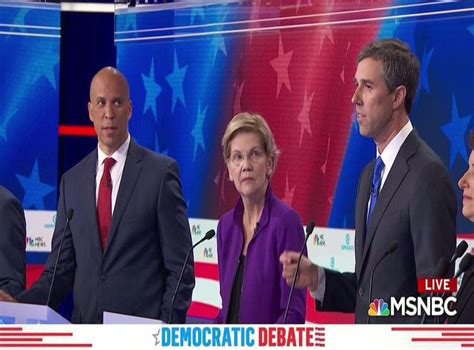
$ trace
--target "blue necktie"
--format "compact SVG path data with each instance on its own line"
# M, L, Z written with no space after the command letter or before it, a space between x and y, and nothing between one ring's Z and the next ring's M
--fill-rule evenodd
M384 164L380 156L376 160L373 174L371 186L370 191L370 203L367 218L366 226L366 230L367 230L373 210L377 201L378 195L380 189L382 176L381 175L385 165Z

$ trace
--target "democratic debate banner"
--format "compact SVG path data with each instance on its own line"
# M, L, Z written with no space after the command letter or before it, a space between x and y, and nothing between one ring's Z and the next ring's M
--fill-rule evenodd
M367 326L355 325L296 326L254 325L217 326L201 325L173 326L144 324L146 325L103 325L99 327L92 325L38 325L0 326L0 347L21 349L42 348L68 349L75 348L87 348L103 350L113 349L118 350L138 349L142 350L189 349L303 349L325 349L329 350L354 349L376 350L380 349L395 350L437 349L446 350L469 348L474 346L474 327L470 326L461 327L447 326L401 326L378 325Z
M474 64L474 11L471 2L362 0L356 1L282 1L225 2L221 4L181 7L177 4L159 7L141 6L116 12L117 67L129 78L133 105L130 134L142 145L178 160L194 243L210 229L215 229L220 216L235 205L238 195L228 180L220 143L226 125L236 112L249 111L261 113L267 119L282 153L271 185L275 194L298 211L304 223L314 219L317 227L308 244L310 258L324 266L343 271L354 270L354 202L360 170L376 155L373 141L359 136L350 100L354 90L355 55L367 42L380 38L398 38L408 43L420 60L421 66L419 91L410 117L416 129L441 158L450 172L453 188L467 167L468 150L465 138L473 128ZM28 228L27 246L29 263L43 263L48 253L55 220L57 189L57 148L60 14L58 5L2 4L0 8L2 23L9 24L0 30L1 79L0 102L0 183L14 192L25 208ZM212 240L198 247L195 253L197 279L190 316L212 318L220 307L216 243ZM313 301L308 298L307 317L308 322L352 323L352 316L315 314ZM459 238L471 238L472 225L458 213Z

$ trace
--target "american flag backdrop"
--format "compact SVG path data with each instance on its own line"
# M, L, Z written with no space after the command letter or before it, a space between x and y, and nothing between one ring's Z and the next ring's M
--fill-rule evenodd
M472 122L473 109L472 96L474 84L474 24L472 4L467 2L451 3L435 1L303 1L280 1L231 2L227 4L154 11L127 10L118 14L116 22L116 38L118 66L131 80L134 109L131 132L143 145L177 158L191 218L217 219L234 206L238 196L232 183L228 181L220 143L225 127L234 114L241 111L259 112L267 119L282 153L271 183L275 194L297 210L303 222L313 219L319 227L354 228L354 205L358 178L361 170L375 155L375 147L372 141L359 136L350 100L354 90L355 56L364 45L376 39L395 37L407 42L422 64L419 91L410 118L419 132L444 161L452 176L454 186L465 168L468 155L465 141ZM217 270L197 265L196 274L217 279ZM470 225L459 215L459 232L471 232ZM307 319L316 322L313 302L309 297Z

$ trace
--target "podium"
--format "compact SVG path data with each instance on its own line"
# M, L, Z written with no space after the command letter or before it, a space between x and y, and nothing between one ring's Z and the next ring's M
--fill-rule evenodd
M42 305L27 304L6 302L0 302L0 324L69 324L70 322L48 306Z
M5 324L70 324L70 322L48 306L42 305L29 304L5 302L0 302L0 325ZM128 315L110 312L103 312L103 324L164 324L161 320L147 318Z
M164 324L164 322L160 320L147 318L116 313L104 311L103 316L103 324Z

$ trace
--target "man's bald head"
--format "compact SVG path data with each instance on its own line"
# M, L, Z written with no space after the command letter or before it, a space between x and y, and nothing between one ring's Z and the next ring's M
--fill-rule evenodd
M96 73L91 81L90 88L90 101L92 101L93 97L94 90L97 84L105 82L112 82L115 84L119 84L124 89L125 95L129 100L129 87L128 82L125 76L117 69L113 67L109 66L101 69Z
M88 104L89 118L93 123L99 142L99 146L103 152L110 156L127 140L128 134L128 123L131 117L132 106L129 96L129 88L127 80L123 74L113 67L105 67L98 72L92 79L90 87L90 101Z

